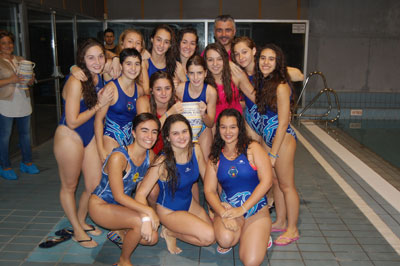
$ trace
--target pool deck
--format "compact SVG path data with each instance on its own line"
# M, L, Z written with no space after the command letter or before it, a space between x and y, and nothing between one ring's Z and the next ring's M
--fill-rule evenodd
M273 246L266 255L262 265L319 265L366 266L400 265L400 214L398 206L400 198L392 199L399 191L400 174L394 169L390 169L391 179L373 179L383 186L370 185L366 171L370 170L379 175L385 175L389 172L386 166L372 158L373 154L367 156L372 161L365 166L357 163L353 157L345 157L346 151L336 152L332 144L326 145L325 141L332 141L312 125L297 127L299 139L295 162L296 183L301 200L300 205L299 227L301 237L297 242L285 247ZM102 235L94 238L100 245L94 249L85 249L70 240L48 249L38 248L38 243L58 229L69 226L60 205L58 196L60 184L56 164L52 150L52 140L34 149L33 156L42 173L35 175L20 174L19 181L8 181L0 178L0 266L27 265L43 266L48 265L111 265L118 260L120 250ZM150 247L139 246L132 256L132 264L137 265L242 265L238 257L237 247L231 252L225 255L216 254L215 246L200 248L181 242L177 243L184 251L178 255L172 255L167 252L164 239L160 239L157 245ZM345 149L359 155L365 153L345 141L341 141ZM16 169L20 158L14 158L13 165ZM272 233L274 239L280 233ZM81 181L79 191L83 190Z

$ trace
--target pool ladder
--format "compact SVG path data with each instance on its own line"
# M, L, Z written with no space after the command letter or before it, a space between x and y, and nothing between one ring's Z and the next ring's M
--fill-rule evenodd
M320 76L322 79L324 84L324 88L318 92L310 102L304 107L300 113L293 114L295 118L296 116L299 125L301 118L306 117L315 118L315 120L327 121L332 123L338 120L340 116L340 105L339 100L337 94L333 89L328 87L325 76L322 72L318 71L314 71L309 74L306 79L302 90L297 101L295 106L295 110L298 108L300 100L304 93L309 81L311 77L315 76L316 77ZM324 93L326 95L328 104L326 112L322 114L304 114ZM330 115L332 110L332 106L331 95L333 95L336 104L337 112L335 117L331 119L328 119L329 115Z

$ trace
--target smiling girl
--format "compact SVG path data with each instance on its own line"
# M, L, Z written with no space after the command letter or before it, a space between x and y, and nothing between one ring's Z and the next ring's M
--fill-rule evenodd
M84 72L88 79L84 82L78 80L72 76L68 80L64 87L62 94L62 99L64 103L64 111L54 137L54 153L58 165L59 175L61 180L60 201L66 215L72 225L74 234L73 239L86 248L94 248L98 244L87 234L100 235L101 231L93 226L86 223L86 218L89 198L90 194L95 188L100 181L101 173L101 161L97 152L96 143L94 136L94 116L97 111L109 103L113 97L113 91L103 89L103 82L100 75L105 64L105 53L103 45L94 39L88 39L81 44L78 50L77 57L77 64ZM78 211L76 209L75 194L81 172L83 172L85 183L85 189L80 198Z
M161 234L165 238L169 252L173 254L178 254L183 251L176 244L176 238L197 246L207 246L212 244L215 240L212 224L207 214L197 201L193 200L192 191L192 185L198 180L199 174L204 178L205 168L205 163L200 147L192 144L192 134L189 122L180 114L168 116L162 129L164 144L163 154L158 158L150 168L136 194L135 199L146 204L146 197L157 183L161 189L157 201L157 213L163 226Z
M177 89L176 92L177 97L183 102L199 102L199 107L203 126L198 137L198 141L202 150L206 160L207 160L211 147L212 139L212 134L211 130L214 124L216 109L217 94L215 88L205 83L205 80L207 73L206 63L202 57L198 55L191 56L186 65L189 81L180 84Z
M296 148L296 136L295 132L290 125L290 113L294 103L292 90L290 86L289 76L286 70L286 64L283 52L280 48L272 44L268 44L259 51L256 57L257 70L255 79L255 83L258 88L256 95L256 104L253 111L260 114L259 130L262 134L264 146L268 152L271 163L274 168L276 176L274 178L273 191L276 209L276 220L272 225L272 231L279 232L284 232L274 241L274 245L285 246L299 239L299 232L297 226L299 211L299 197L295 186L294 177L294 159Z
M107 84L106 89L113 90L113 98L111 102L96 112L95 121L95 132L98 152L103 163L107 156L115 147L124 146L131 144L133 140L132 131L132 121L136 114L136 100L144 94L141 86L136 83L141 71L141 56L135 48L121 50L120 57L120 62L122 66L122 73L119 78Z
M165 24L161 24L154 29L151 35L151 47L150 45L151 57L147 60L145 60L145 67L147 71L149 78L155 72L160 70L167 72L173 78L175 86L181 82L186 81L186 77L181 66L177 67L180 63L176 61L177 47L175 35L173 30L169 26Z
M138 244L153 245L158 241L157 229L159 224L159 220L153 209L134 200L131 195L136 186L141 182L150 164L154 157L154 153L150 150L156 141L159 130L160 124L157 118L153 115L149 113L144 113L135 117L132 130L135 140L131 145L114 149L105 162L103 166L101 181L91 196L89 203L89 211L92 218L95 222L103 227L113 230L125 230L126 233L123 240L122 251L119 260L118 265L123 266L127 265L132 266L130 259L131 255Z

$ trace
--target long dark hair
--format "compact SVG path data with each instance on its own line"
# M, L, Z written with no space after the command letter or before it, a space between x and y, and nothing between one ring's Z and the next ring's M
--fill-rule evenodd
M167 110L171 108L175 103L176 102L175 95L175 90L173 80L171 76L166 72L162 71L156 71L151 75L149 85L151 91L150 96L150 108L151 112L155 115L157 115L157 106L153 93L152 93L155 82L160 79L167 79L172 87L171 98L168 103Z
M211 43L205 48L204 53L204 58L207 64L207 53L210 49L215 51L222 57L223 61L222 79L224 92L225 93L226 101L231 104L234 98L234 97L231 86L232 81L231 76L231 72L229 64L229 56L224 47L219 43ZM217 89L217 85L214 77L210 70L208 70L205 82Z
M280 47L279 47L274 44L267 44L258 51L256 55L256 72L254 84L256 85L256 103L258 107L258 111L262 114L266 112L268 106L272 111L277 112L277 98L276 94L277 88L280 84L288 83L291 88L290 79L287 72L287 68L284 54ZM260 69L259 62L260 56L262 52L267 49L270 49L274 51L276 55L276 66L274 70L266 77L264 77ZM293 108L294 102L293 97L291 97L291 109Z
M193 139L193 135L189 121L181 114L172 114L174 115L168 116L162 128L162 137L164 145L162 150L165 157L163 162L167 171L167 179L168 185L172 193L173 198L175 193L175 192L179 183L179 173L177 172L175 156L170 141L168 141L171 128L172 125L177 122L182 122L186 124L190 133L191 140ZM193 148L193 144L190 139L188 146L188 159L192 158L191 157Z
M177 43L178 49L179 51L181 40L182 42L183 37L186 33L190 33L195 35L196 39L196 48L193 55L196 55L198 52L199 47L198 45L198 41L199 37L198 36L197 31L195 28L189 27L188 28L184 28L180 30L179 31L177 35ZM180 63L181 61L181 60L180 56L177 56L177 59Z
M154 29L151 35L151 40L152 38L154 42L154 38L157 32L162 29L170 33L171 39L170 47L168 50L165 55L166 61L166 72L172 77L174 77L175 73L176 65L176 60L178 53L176 38L173 30L169 26L165 24L160 24L162 25L159 25L155 28ZM152 51L153 45L152 41L151 43L150 41L150 51Z
M248 136L246 132L245 122L243 117L238 110L230 108L231 109L226 109L222 111L218 117L216 124L216 131L213 142L211 151L209 157L213 164L217 165L222 150L225 145L225 141L221 137L219 129L222 117L235 117L237 122L238 130L239 128L238 141L236 147L238 155L245 153L247 148L252 140Z
M102 50L105 56L105 49L103 45L97 40L92 38L89 38L82 42L79 47L77 53L77 66L84 72L87 79L86 81L81 81L83 98L86 105L90 110L93 107L97 104L97 93L95 87L94 81L92 75L86 65L85 60L85 56L88 49L94 46L99 46Z

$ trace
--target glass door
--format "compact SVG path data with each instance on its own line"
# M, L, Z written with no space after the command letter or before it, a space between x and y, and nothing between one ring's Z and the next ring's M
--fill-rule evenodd
M32 93L33 98L32 131L32 138L35 145L40 144L52 138L58 122L57 117L57 104L56 89L57 83L59 83L55 69L56 40L53 31L54 14L50 12L27 9L27 27L29 39L30 60L36 63L35 71L37 83L33 86Z

